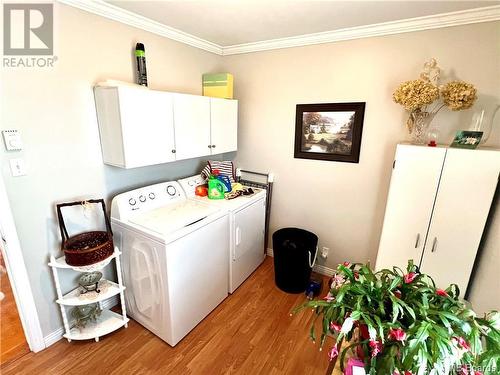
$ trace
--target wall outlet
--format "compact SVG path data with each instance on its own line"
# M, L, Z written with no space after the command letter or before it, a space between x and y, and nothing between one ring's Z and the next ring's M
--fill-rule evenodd
M322 247L321 252L321 257L325 259L328 257L329 249L328 247Z

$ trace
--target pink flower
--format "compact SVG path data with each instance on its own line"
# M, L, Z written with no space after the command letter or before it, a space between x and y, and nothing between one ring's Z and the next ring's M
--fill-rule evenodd
M332 347L328 354L329 360L331 361L335 359L338 355L339 353L336 345Z
M479 371L474 371L474 375L483 375L483 373Z
M323 300L328 301L326 302L330 302L334 300L335 298L329 291L328 293L324 298L323 296Z
M396 298L401 299L402 295L402 292L399 290L394 290L393 294L394 294Z
M336 332L340 332L342 325L341 325L336 322L331 322L330 325L330 330Z
M391 329L389 330L389 334L388 336L390 340L403 342L406 338L406 334L404 330L400 328L396 328L398 329Z
M358 271L354 271L354 273L353 274L355 279L359 279L359 272Z
M413 373L409 371L405 371L404 374L405 375L413 375Z
M444 290L440 289L436 289L436 295L444 297L448 297L448 293Z
M378 354L382 352L382 345L380 341L376 341L373 340L369 341L369 345L372 350L371 355L373 357L377 356Z
M469 375L468 366L466 365L462 365L459 370L458 373L458 375Z
M470 346L467 342L463 337L459 337L455 336L451 339L455 341L456 341L458 345L461 349L469 351L470 350Z
M404 275L404 282L407 284L412 283L417 276L418 275L414 272L407 273L409 274Z
M350 266L350 262L345 261L344 263L343 261L343 264L345 267L349 267Z

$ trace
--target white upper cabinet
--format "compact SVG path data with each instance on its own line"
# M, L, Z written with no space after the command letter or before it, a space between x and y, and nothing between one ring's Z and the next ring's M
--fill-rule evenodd
M221 99L217 98L210 98L211 137L211 154L216 154L229 152L237 150L237 135L238 113L238 101L236 100Z
M103 158L104 163L123 168L133 168L223 153L237 150L237 135L238 101L185 94L172 93L125 85L111 86L102 85L94 88Z
M176 156L177 160L192 158L210 154L211 147L210 140L210 97L182 94L174 94L174 120L176 147Z
M175 160L175 151L172 98L172 94L165 92L123 86L125 87L95 87L96 106L99 125L103 159L105 163L124 168L132 168L169 162Z
M396 152L385 214L383 227L376 264L376 270L397 266L405 270L409 259L413 259L415 264L419 265L435 197L446 152L445 148L428 148L403 145L398 145Z

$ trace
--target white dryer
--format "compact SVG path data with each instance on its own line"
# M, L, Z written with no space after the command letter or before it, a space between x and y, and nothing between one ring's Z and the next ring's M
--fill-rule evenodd
M243 195L230 200L212 200L207 197L200 197L195 195L195 187L205 182L199 175L178 180L188 198L196 202L201 202L214 207L229 211L229 230L230 228L228 257L229 261L229 293L233 293L252 273L263 261L265 257L264 241L265 231L266 199L266 190L262 189L254 188L255 193L247 196Z
M187 199L183 190L176 181L152 185L117 195L112 201L111 220L115 244L121 249L123 262L122 270L124 282L127 288L126 302L129 315L135 320L172 346L176 344L222 301L228 296L228 280L229 224L227 211Z

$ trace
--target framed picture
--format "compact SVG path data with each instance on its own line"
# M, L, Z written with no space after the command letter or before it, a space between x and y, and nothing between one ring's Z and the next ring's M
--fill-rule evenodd
M457 131L456 135L450 147L457 148L476 149L479 144L483 134L483 132L479 131Z
M296 111L295 144L294 157L299 158L359 163L359 158L365 106L365 102L355 102L353 103L297 104Z

